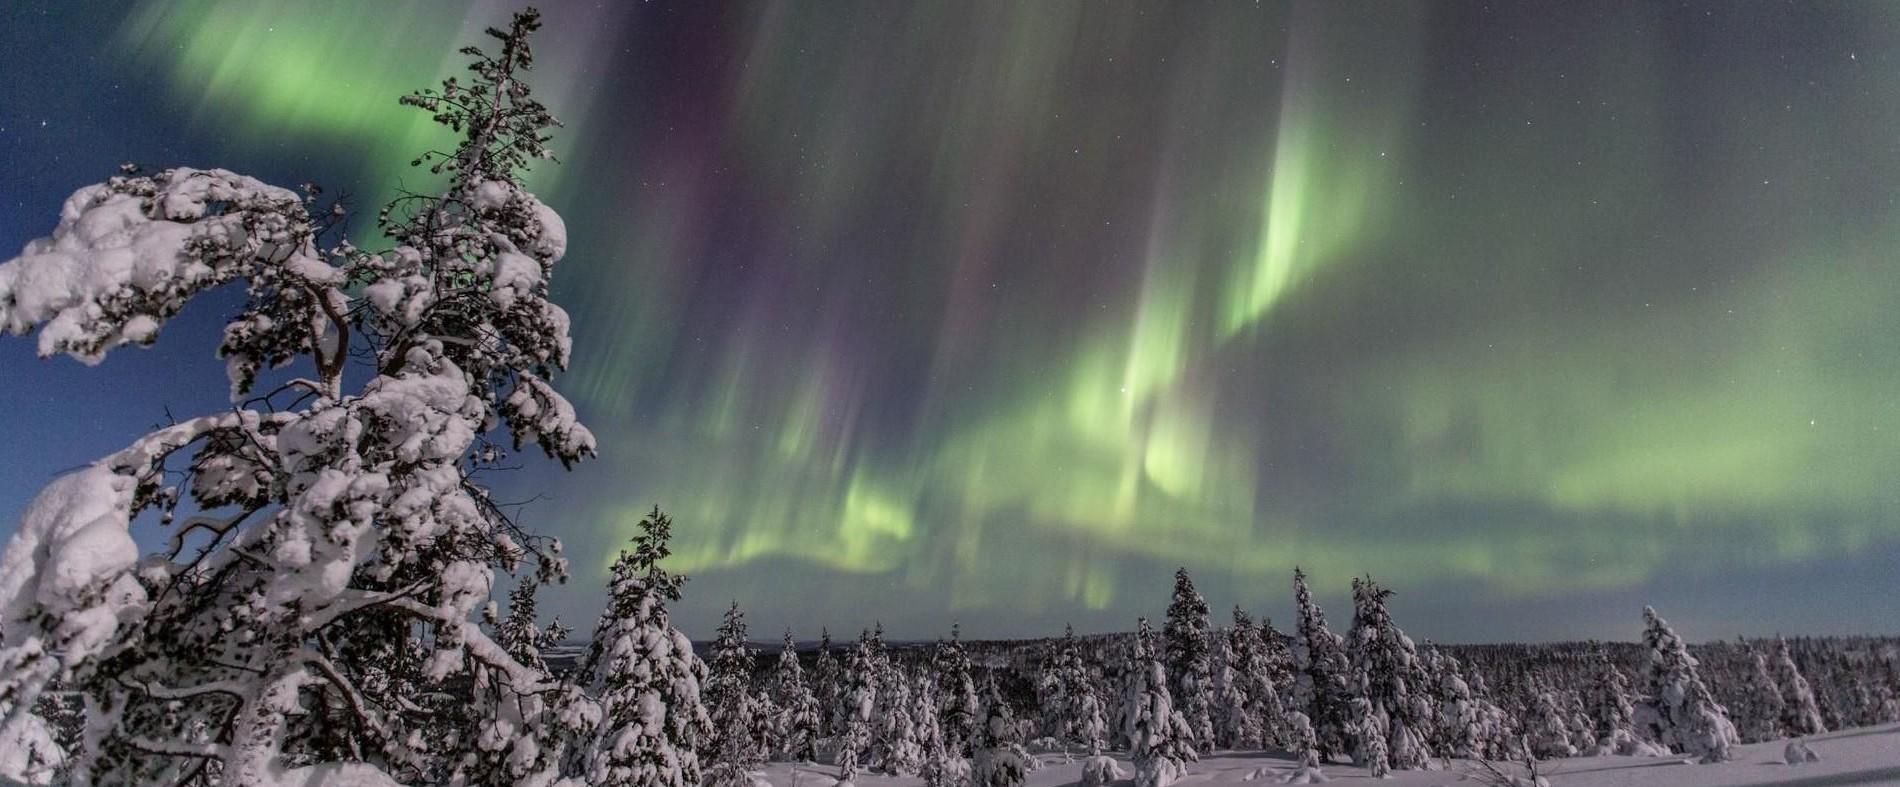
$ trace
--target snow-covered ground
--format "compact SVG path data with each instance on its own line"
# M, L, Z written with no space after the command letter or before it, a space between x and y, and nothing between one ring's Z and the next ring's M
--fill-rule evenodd
M1678 759L1623 757L1590 757L1549 760L1538 765L1553 787L1729 787L1741 785L1797 785L1801 787L1833 787L1839 785L1900 785L1900 723L1826 733L1807 739L1821 762L1795 766L1782 764L1785 741L1740 745L1732 762L1706 765L1688 764ZM1178 785L1273 785L1294 766L1290 759L1277 752L1223 752L1191 765ZM1453 760L1445 770L1397 772L1390 778L1376 783L1398 787L1483 785L1471 762ZM837 771L824 765L772 763L765 776L774 787L832 787ZM1063 754L1039 754L1044 766L1029 776L1027 787L1062 787L1075 784L1081 775L1082 756L1065 763ZM1323 769L1333 783L1374 784L1364 769L1334 762ZM922 779L893 777L866 773L854 780L857 787L918 787ZM1134 771L1124 755L1115 757L1126 772ZM1508 773L1522 774L1521 765L1513 769L1497 764ZM1116 781L1116 787L1129 787L1131 779Z

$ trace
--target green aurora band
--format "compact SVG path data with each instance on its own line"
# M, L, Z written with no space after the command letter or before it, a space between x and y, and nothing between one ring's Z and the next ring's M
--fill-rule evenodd
M1681 30L1654 8L1554 11L1537 34L1485 42L1430 6L1174 8L1144 4L785 4L708 11L717 42L679 42L658 13L619 12L608 22L554 6L538 87L570 125L559 145L572 164L537 176L577 236L557 297L575 314L577 357L567 382L603 443L603 460L565 477L530 475L563 502L533 518L581 547L584 589L645 509L658 502L678 520L677 567L746 602L775 592L774 570L854 589L831 597L864 599L890 587L950 610L1101 611L1115 621L1157 602L1161 587L1126 583L1178 565L1277 598L1294 563L1338 582L1365 571L1398 588L1475 587L1498 599L1637 587L1668 572L1720 573L1851 554L1900 539L1893 468L1900 465L1900 280L1892 202L1868 208L1862 187L1900 171L1891 137L1900 115L1893 62L1864 55L1803 73L1760 71L1718 78L1732 62L1681 62ZM506 8L486 3L444 26L437 8L351 15L309 4L203 2L133 13L123 30L136 62L164 65L198 116L239 119L242 145L314 140L354 152L364 178L399 167L431 141L426 119L392 101L459 60L442 54ZM1838 8L1863 54L1898 42L1893 14ZM700 59L662 78L652 64L684 52ZM1821 102L1814 79L1859 99Z

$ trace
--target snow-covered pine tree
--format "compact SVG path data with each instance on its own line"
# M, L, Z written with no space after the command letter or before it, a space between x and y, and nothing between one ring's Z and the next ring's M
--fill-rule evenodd
M1209 649L1209 612L1206 602L1194 587L1185 567L1177 569L1172 599L1164 624L1165 662L1172 692L1178 709L1187 720L1195 749L1211 751L1215 746L1212 716L1212 664Z
M1523 724L1523 733L1531 754L1540 759L1577 756L1578 752L1571 739L1570 725L1565 717L1557 691L1539 680L1533 687L1534 693Z
M1773 678L1781 692L1781 725L1788 735L1801 736L1819 734L1826 731L1814 694L1808 682L1796 665L1785 640L1777 635L1774 653Z
M1423 768L1431 755L1427 737L1433 723L1434 710L1428 696L1422 692L1430 681L1418 659L1414 643L1394 623L1385 604L1392 593L1369 578L1353 580L1355 618L1348 639L1348 686L1355 696L1369 701L1359 709L1370 716L1356 720L1363 734L1374 727L1392 768L1403 770Z
M546 665L542 655L542 648L548 644L548 631L541 628L536 618L536 591L539 583L524 578L509 592L509 614L497 626L495 640L508 654L521 664L545 671Z
M878 697L877 672L877 658L873 649L869 632L861 632L857 645L848 655L844 670L840 695L842 702L837 714L842 726L838 734L836 761L840 774L839 783L853 783L862 768L867 765L873 740L873 714Z
M1482 743L1481 706L1463 677L1462 666L1456 658L1428 644L1422 657L1431 674L1431 693L1435 700L1435 729L1431 739L1434 749L1443 756L1470 759L1479 757L1485 748Z
M671 519L656 508L640 521L631 552L622 551L611 567L608 600L585 658L577 669L577 684L590 686L600 705L600 722L584 767L587 783L601 787L699 787L702 777L700 757L715 733L700 692L709 675L705 664L696 656L686 635L671 625L665 604L680 601L684 577L667 573L659 563L670 554Z
M1311 722L1303 712L1291 709L1285 716L1285 738L1287 749L1293 756L1297 768L1283 779L1283 783L1322 783L1330 780L1321 771L1317 739Z
M959 624L953 622L950 640L946 643L940 642L933 657L938 684L939 720L947 749L953 757L969 757L971 743L981 723L979 703L970 659L960 640Z
M470 48L472 79L404 97L461 135L453 153L433 157L433 172L449 176L438 192L403 197L380 213L379 228L394 248L374 253L338 239L344 208L228 171L178 168L143 176L134 168L68 198L58 228L0 267L0 330L15 335L39 328L39 351L97 363L114 347L155 342L162 325L198 294L242 282L246 301L226 327L216 353L227 360L233 409L169 424L86 468L55 479L27 508L0 564L0 739L8 739L49 682L59 681L95 698L74 778L97 783L139 783L220 773L225 783L387 783L390 775L424 778L463 754L423 746L462 712L417 699L479 663L510 696L531 696L554 685L546 674L512 658L477 625L496 570L513 573L527 560L550 577L565 571L556 544L524 534L491 500L477 479L502 458L486 436L496 424L568 465L594 454L594 440L549 380L569 359L568 319L547 297L549 276L567 247L560 217L521 186L527 164L551 157L545 144L555 120L522 81L533 60L528 43L539 16L527 10L495 36L499 53ZM142 562L129 523L149 511L172 533L167 549ZM309 374L259 384L261 371L307 362ZM174 523L179 507L198 514Z
M925 677L917 682L917 689L913 694L913 716L917 726L917 738L922 756L919 772L925 787L964 787L969 783L970 767L967 760L948 751L943 738L939 711L933 682Z
M821 711L817 700L805 681L792 633L787 629L773 676L770 693L777 716L774 723L775 751L793 762L809 762L817 759L816 747L819 736Z
M1634 728L1629 679L1610 659L1600 646L1595 651L1595 680L1592 685L1589 712L1595 724L1596 750L1597 755L1615 754L1626 755L1635 753L1638 742Z
M1782 738L1783 699L1781 690L1770 673L1767 657L1744 641L1739 644L1747 655L1749 668L1744 683L1744 712L1739 716L1747 721L1740 731L1742 742L1758 742Z
M1214 744L1220 748L1231 749L1247 746L1256 746L1260 736L1259 726L1250 712L1250 704L1244 678L1236 666L1240 658L1235 652L1232 630L1216 630L1210 633L1212 646L1212 711L1214 726Z
M812 673L812 694L819 704L820 738L827 738L842 733L843 719L838 715L844 706L841 696L841 667L833 653L832 642L827 628L821 628L821 638Z
M1292 690L1292 707L1306 714L1314 730L1319 757L1322 763L1333 754L1351 750L1351 739L1349 732L1351 710L1345 682L1345 674L1349 666L1342 639L1327 627L1323 611L1312 599L1302 570L1296 566L1294 578L1298 618L1293 638L1292 655L1295 673Z
M993 679L987 681L983 714L985 719L974 740L970 783L975 787L1021 787L1035 764L1023 745L1022 733L1009 705L1003 698Z
M1271 649L1263 637L1263 632L1245 611L1236 606L1233 611L1234 624L1229 633L1229 648L1232 653L1234 679L1246 702L1240 713L1227 717L1235 736L1233 745L1245 748L1256 748L1284 744L1284 714L1270 656Z
M757 706L750 689L755 662L754 654L747 641L743 613L734 600L726 612L709 651L708 675L703 691L703 700L713 727L713 735L705 752L707 784L711 787L750 787L754 773L763 767L764 755L757 746L755 713Z
M1199 759L1192 743L1192 731L1183 715L1174 708L1165 670L1161 662L1155 635L1145 617L1139 619L1130 665L1125 672L1128 678L1123 716L1127 725L1125 733L1136 770L1135 787L1167 787L1184 774L1186 763Z
M1351 701L1353 721L1351 727L1354 738L1354 759L1356 764L1367 769L1371 778L1377 779L1388 778L1391 768L1391 760L1383 720L1377 713L1373 703L1364 696L1354 696Z
M1642 675L1642 703L1636 708L1635 721L1640 735L1675 752L1690 754L1707 763L1729 760L1731 745L1737 742L1737 736L1724 708L1715 701L1699 673L1697 660L1688 652L1686 643L1647 605L1644 609L1645 630L1643 641L1645 653Z
M1046 719L1046 734L1064 743L1082 746L1091 754L1098 753L1106 745L1107 724L1101 703L1093 688L1094 681L1082 656L1071 626L1065 626L1064 636L1054 656L1045 667L1039 682L1042 692L1043 712Z
M918 775L924 753L917 737L911 681L904 671L892 667L887 661L880 684L877 720L884 741L878 764L880 771L888 775L907 777Z

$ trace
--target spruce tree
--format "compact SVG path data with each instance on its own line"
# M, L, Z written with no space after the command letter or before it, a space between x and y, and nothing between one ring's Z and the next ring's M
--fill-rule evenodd
M1590 714L1594 722L1595 750L1599 755L1608 754L1630 755L1636 752L1638 740L1634 730L1629 678L1610 660L1603 648L1597 647L1595 651L1594 681L1590 697Z
M1781 713L1780 724L1787 734L1797 736L1815 735L1826 731L1815 697L1809 683L1796 666L1785 640L1778 635L1774 653L1773 678L1781 692Z
M1230 637L1235 655L1237 679L1246 697L1246 707L1237 744L1247 747L1261 747L1285 744L1285 712L1280 697L1287 675L1286 654L1269 622L1264 629L1255 625L1251 617L1237 606L1233 611L1234 625Z
M546 666L541 654L542 648L549 643L546 638L547 632L540 628L536 616L536 604L535 597L538 583L524 578L509 593L509 615L497 624L495 640L497 644L519 663L544 671Z
M693 652L690 640L670 623L665 604L679 601L685 577L668 574L658 563L668 556L671 520L656 508L639 523L631 552L622 551L610 569L609 600L598 624L588 654L579 669L580 681L599 699L601 720L586 762L587 782L602 787L699 787L701 780L700 754L715 732L701 699L701 687L707 679L707 668Z
M879 769L887 775L908 777L918 775L924 754L922 746L917 737L911 681L905 673L887 665L880 683L878 723L882 731L883 749L879 758Z
M1418 659L1413 641L1394 624L1385 604L1392 593L1368 578L1352 582L1355 612L1348 642L1348 689L1368 702L1355 707L1365 716L1356 720L1363 735L1375 730L1392 767L1401 770L1421 769L1431 755L1427 739L1435 716L1428 696L1421 693L1430 681Z
M1093 679L1083 658L1071 627L1065 626L1064 636L1054 656L1044 668L1040 681L1047 734L1059 741L1082 746L1091 754L1098 753L1106 744L1107 726L1100 700L1093 688Z
M1738 644L1747 655L1748 671L1744 679L1743 712L1740 717L1746 720L1746 726L1739 730L1743 742L1756 742L1779 739L1782 735L1783 702L1781 690L1771 675L1767 659L1762 653L1742 642Z
M1531 754L1540 759L1577 756L1578 751L1572 743L1570 724L1566 718L1556 691L1546 684L1539 682L1533 685L1534 694L1523 725L1526 742Z
M1348 663L1342 639L1327 627L1323 612L1312 599L1302 570L1296 567L1294 577L1297 608L1297 618L1292 650L1295 674L1292 693L1293 707L1302 711L1313 726L1320 761L1324 763L1332 754L1350 750L1352 737L1348 731L1351 710L1345 682Z
M1176 572L1172 601L1168 609L1164 629L1166 648L1164 656L1170 687L1178 707L1190 726L1193 745L1198 749L1211 751L1215 746L1212 716L1212 663L1209 651L1209 612L1206 602L1195 589L1185 567Z
M710 649L709 675L704 691L704 701L714 729L708 752L707 784L713 787L746 787L754 780L752 774L763 767L764 756L757 744L757 704L752 696L751 683L755 663L754 654L746 639L746 626L742 612L735 601L730 604Z
M839 780L843 783L852 783L862 768L868 764L873 738L874 711L878 694L876 679L878 662L871 644L870 633L862 632L855 648L849 653L844 671L841 695L842 702L836 717L842 719L836 760L840 773Z
M841 667L833 652L832 642L827 628L821 628L821 636L812 676L812 694L819 704L820 731L819 738L826 738L841 734L844 720L840 713L843 708Z
M1167 787L1185 773L1185 763L1199 759L1191 741L1193 733L1183 715L1175 709L1154 633L1145 618L1140 618L1127 676L1124 716L1131 754L1136 770L1135 787Z
M1213 674L1212 679L1214 742L1219 748L1229 749L1257 745L1260 735L1258 723L1252 715L1244 677L1236 667L1240 658L1235 651L1232 632L1228 630L1217 630L1211 633Z
M984 720L973 743L973 755L971 765L971 784L975 787L1020 787L1025 781L1028 773L1035 768L1034 762L1023 745L1021 730L1008 703L1004 700L993 679L986 682Z
M960 640L959 624L953 623L949 643L940 642L933 657L938 684L939 719L947 750L955 757L967 757L970 753L970 746L981 721L978 715L980 709L970 660Z
M1724 708L1714 700L1699 672L1697 660L1688 652L1687 645L1651 607L1644 607L1645 630L1643 640L1645 656L1641 679L1643 702L1637 709L1636 722L1641 736L1675 752L1689 754L1706 763L1725 761L1731 756L1730 747L1737 742L1737 736Z
M777 662L770 690L777 716L774 726L776 741L775 750L793 762L809 762L817 759L816 747L820 732L821 711L817 699L806 684L791 631L787 629Z

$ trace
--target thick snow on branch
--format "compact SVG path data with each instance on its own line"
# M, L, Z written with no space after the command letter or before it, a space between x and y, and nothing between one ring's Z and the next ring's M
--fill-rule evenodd
M18 336L41 324L37 351L44 357L62 352L90 365L101 361L109 348L129 343L150 344L164 320L176 314L190 296L233 279L255 259L284 260L308 255L301 202L296 193L227 171L175 168L152 178L120 178L81 189L66 200L53 235L29 242L20 256L0 266L0 329ZM296 270L328 269L316 260L301 260Z

